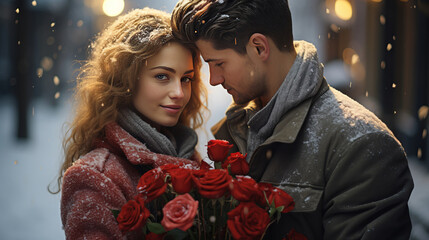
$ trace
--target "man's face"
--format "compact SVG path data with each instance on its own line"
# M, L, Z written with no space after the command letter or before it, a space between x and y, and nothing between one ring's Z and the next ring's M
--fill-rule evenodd
M264 75L262 73L247 54L241 55L231 49L216 50L211 42L206 40L198 40L196 44L201 53L204 61L208 63L210 72L210 84L214 86L221 84L233 98L236 104L243 104L248 102L263 95L265 91Z

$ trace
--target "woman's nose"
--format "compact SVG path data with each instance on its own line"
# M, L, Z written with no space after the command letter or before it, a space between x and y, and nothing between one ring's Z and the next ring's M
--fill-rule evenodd
M176 81L172 84L172 88L170 92L170 97L173 98L183 98L184 96L184 94L181 80L180 79Z

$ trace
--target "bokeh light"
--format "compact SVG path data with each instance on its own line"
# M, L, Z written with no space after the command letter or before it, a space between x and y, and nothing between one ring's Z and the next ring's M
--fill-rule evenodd
M352 16L352 7L349 1L345 0L337 0L335 3L335 12L337 16L341 19L345 21L350 20Z
M124 0L104 0L103 5L103 12L108 16L113 17L117 16L122 13L122 12L124 9Z

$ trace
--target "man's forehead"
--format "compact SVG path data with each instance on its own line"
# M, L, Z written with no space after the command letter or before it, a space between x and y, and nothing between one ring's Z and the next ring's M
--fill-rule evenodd
M211 41L207 40L197 40L196 44L204 60L204 61L209 62L219 60L227 55L229 51L234 51L231 49L226 49L218 50L214 48L214 44Z

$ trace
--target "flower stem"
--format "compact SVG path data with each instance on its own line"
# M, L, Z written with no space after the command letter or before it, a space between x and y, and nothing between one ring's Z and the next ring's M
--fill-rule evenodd
M215 218L213 222L213 226L212 235L213 239L215 239L216 233L216 219L217 221L216 217L217 213L216 215L216 201L212 201L213 209L213 213L215 217Z
M187 231L190 236L190 237L192 240L196 240L195 236L194 235L190 229L187 230Z
M200 213L198 213L197 216L198 219L197 220L198 236L198 239L201 239L201 229L200 225L201 225ZM201 200L200 201L201 203Z
M206 239L206 231L205 224L204 209L204 205L203 198L201 198L201 202L202 208L201 206L202 218L203 229L204 235L204 239Z

